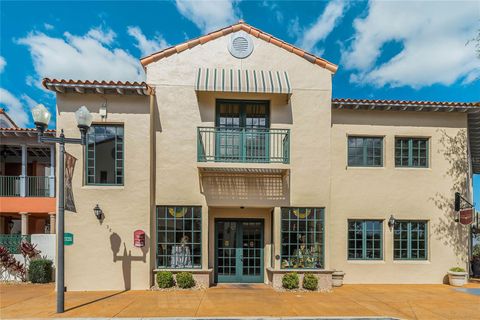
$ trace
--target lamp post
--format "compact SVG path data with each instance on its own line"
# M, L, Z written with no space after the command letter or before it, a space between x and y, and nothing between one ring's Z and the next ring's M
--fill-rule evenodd
M77 124L81 134L81 138L67 138L64 136L63 129L58 137L53 137L45 136L44 133L51 118L51 114L41 103L32 109L32 114L38 133L38 141L41 143L59 143L59 161L58 192L58 206L57 251L57 264L56 268L57 276L56 286L57 294L57 313L64 313L64 294L65 290L64 281L64 196L64 170L65 144L79 144L83 146L86 144L86 134L92 122L93 117L85 106L81 106L75 113Z

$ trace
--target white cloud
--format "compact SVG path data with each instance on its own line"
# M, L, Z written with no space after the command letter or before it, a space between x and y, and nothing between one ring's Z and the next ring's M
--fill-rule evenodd
M301 31L298 25L298 20L294 20L294 24L291 28L293 32L298 34L300 38L297 42L298 46L307 51L323 52L323 50L315 49L318 43L325 40L342 18L346 10L346 3L342 0L337 0L328 3L321 15L317 19L315 23Z
M354 21L355 34L351 46L342 52L342 65L347 69L356 71L351 76L351 82L372 84L376 86L410 86L415 88L437 84L449 85L462 78L464 82L470 82L479 78L480 60L476 58L474 44L466 45L468 40L474 38L478 27L479 11L478 2L409 2L407 6L401 2L381 2L371 1L369 5L368 15L364 18L359 18ZM393 40L403 46L400 52L385 62L378 65L378 61L382 54L382 48Z
M7 64L5 58L2 56L0 56L0 73L2 73L3 72L6 65Z
M138 59L134 57L124 50L112 46L116 36L112 30L104 30L100 28L92 28L88 33L82 36L73 35L67 32L61 37L52 37L40 32L32 32L17 42L27 46L31 54L36 75L34 77L38 83L42 77L73 79L118 80L140 80L144 80L144 73Z
M222 0L218 1L202 0L204 1L196 0L176 0L176 6L178 11L185 17L194 23L202 32L206 33L229 25L235 23L238 19L238 9L235 4L239 1L231 0Z
M137 26L129 26L127 29L127 33L131 36L136 39L137 43L135 46L140 50L142 57L146 56L155 52L159 51L164 48L171 46L162 36L158 34L151 40L147 39L140 28Z
M45 25L43 25L46 30L53 30L54 28L54 26L50 24L46 23L43 24Z
M20 127L25 127L29 122L29 110L24 107L21 101L17 98L10 92L6 89L0 88L0 106L6 109L9 115L16 124Z

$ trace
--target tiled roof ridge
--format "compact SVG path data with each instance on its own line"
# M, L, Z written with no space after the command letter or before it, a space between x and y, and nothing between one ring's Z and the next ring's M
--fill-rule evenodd
M42 80L42 84L45 88L46 83L57 84L61 84L84 85L100 85L123 86L145 86L150 87L145 81L141 82L133 81L134 82L126 81L117 81L109 80L111 81L101 80L102 81L96 80L87 80L59 79L55 79L45 78Z
M0 127L0 131L13 131L30 132L37 131L37 129L35 128L30 128L12 127ZM45 130L46 133L54 133L57 131L54 129L48 129L50 130Z
M364 99L342 98L332 98L332 103L357 103L374 104L395 105L399 104L400 105L413 105L424 106L428 105L443 106L469 106L476 107L474 106L480 107L480 102L449 102L435 101L413 100L400 100L378 99Z
M326 60L277 38L240 20L238 23L229 26L209 33L180 44L166 48L162 50L140 59L141 64L145 67L147 65L158 60L194 47L199 45L229 34L235 32L242 30L251 35L273 44L297 55L312 63L324 68L334 73L338 70L338 66Z

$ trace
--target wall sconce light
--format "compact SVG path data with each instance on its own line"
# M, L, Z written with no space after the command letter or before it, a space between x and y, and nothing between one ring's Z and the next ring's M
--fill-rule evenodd
M107 106L106 102L104 103L103 103L101 107L99 109L99 113L102 119L105 119L107 115Z
M395 220L396 221L393 215L391 215L388 221L388 225L390 229L394 229L393 228L395 224Z
M103 216L103 212L101 208L100 208L98 204L97 204L93 210L95 215L96 216L98 220L102 220Z
M11 218L8 223L9 230L10 232L13 228L14 226L14 222Z

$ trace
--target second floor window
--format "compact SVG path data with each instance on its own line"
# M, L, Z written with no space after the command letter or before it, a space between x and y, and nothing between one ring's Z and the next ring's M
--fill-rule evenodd
M381 167L383 164L383 137L370 137L352 136L348 136L348 166L357 167Z
M396 221L394 228L394 260L427 260L427 221Z
M428 167L428 138L405 138L395 138L395 167L417 167L424 168Z
M382 260L382 233L383 235L382 221L378 220L348 220L348 260Z
M95 125L90 126L87 137L86 156L86 185L123 185L124 181L124 130L122 125Z

